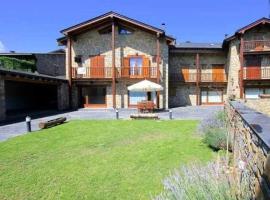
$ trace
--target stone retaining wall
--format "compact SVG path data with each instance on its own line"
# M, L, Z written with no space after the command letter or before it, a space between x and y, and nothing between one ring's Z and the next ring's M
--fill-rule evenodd
M233 163L235 167L239 167L239 164L244 162L245 164L244 170L247 170L250 178L250 187L253 192L255 199L270 199L270 158L269 154L270 150L270 118L263 114L259 113L240 102L232 101L234 102L229 102L226 106L226 111L228 116L229 126L229 131L232 135L233 157Z

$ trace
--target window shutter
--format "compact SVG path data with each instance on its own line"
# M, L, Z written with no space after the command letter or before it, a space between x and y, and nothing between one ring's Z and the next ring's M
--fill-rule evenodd
M145 57L143 57L143 67L150 67L150 62L149 58Z
M130 64L129 62L129 58L128 57L124 57L123 60L123 66L124 68L128 68Z
M98 67L103 68L105 67L105 61L104 56L97 56L98 58Z
M97 56L94 56L90 58L90 64L91 66L89 67L96 68L98 65L98 61Z

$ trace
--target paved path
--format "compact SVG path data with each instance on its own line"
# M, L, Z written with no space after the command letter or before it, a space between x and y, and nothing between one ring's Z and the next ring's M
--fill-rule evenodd
M112 109L101 110L101 109L96 110L94 109L81 109L81 110L69 112L62 114L53 115L53 116L44 117L32 120L32 130L35 131L39 130L38 126L39 122L44 121L50 120L54 118L60 117L62 116L67 117L68 120L92 119L98 120L105 119L109 120L110 119L115 119L115 111ZM181 107L172 109L173 115L173 119L180 119L178 120L190 119L201 120L208 117L212 115L218 111L223 109L223 106L192 106L188 107ZM18 122L11 124L0 126L0 141L7 140L9 138L24 134L26 133L26 127L25 122ZM131 113L137 113L137 109L120 109L119 112L120 119L128 119ZM169 120L169 114L168 110L163 112L157 113L161 120Z

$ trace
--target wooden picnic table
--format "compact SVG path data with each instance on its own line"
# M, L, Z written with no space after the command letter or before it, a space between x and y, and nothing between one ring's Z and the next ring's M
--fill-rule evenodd
M137 107L139 111L139 112L146 113L144 112L148 112L152 113L154 111L155 105L153 101L140 101L142 102L138 102Z

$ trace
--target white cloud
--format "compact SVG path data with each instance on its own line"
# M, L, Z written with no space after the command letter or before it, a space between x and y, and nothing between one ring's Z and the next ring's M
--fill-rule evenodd
M5 52L5 48L4 44L0 41L0 52Z

